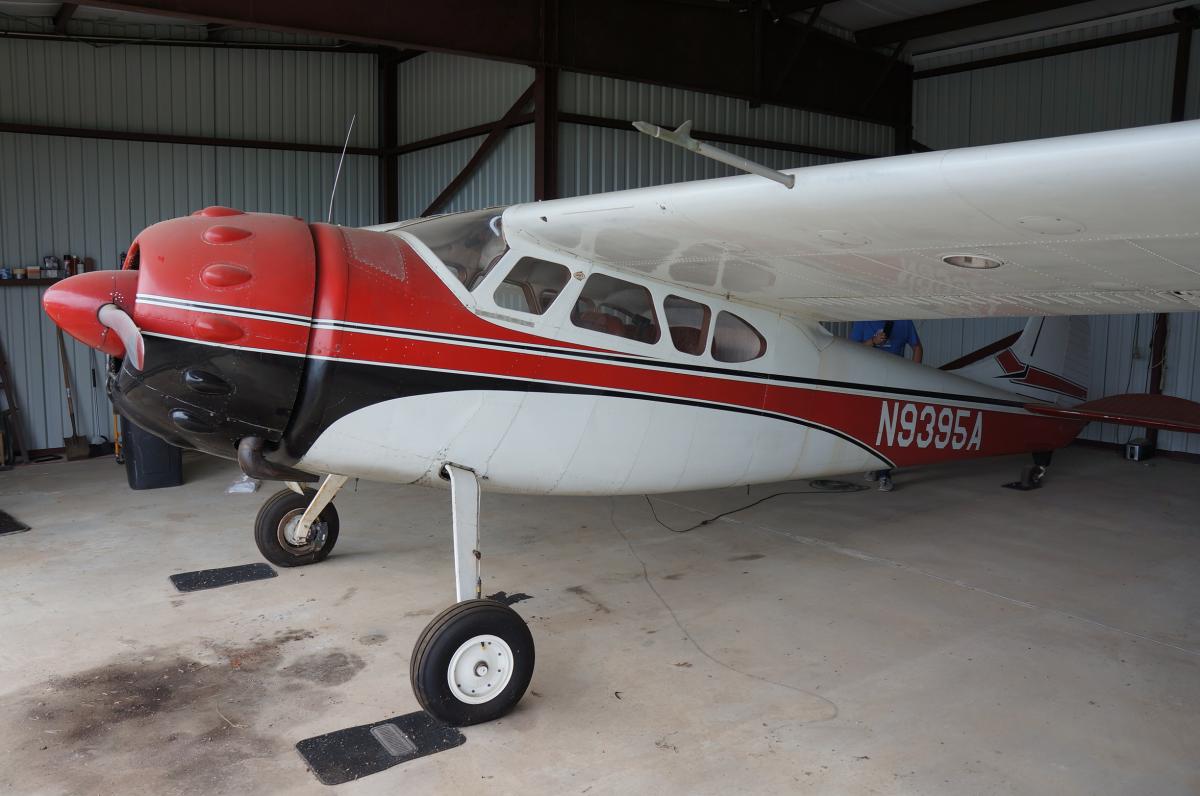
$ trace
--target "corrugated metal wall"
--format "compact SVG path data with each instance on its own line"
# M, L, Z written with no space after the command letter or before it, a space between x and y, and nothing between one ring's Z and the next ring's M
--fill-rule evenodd
M30 124L341 145L352 114L358 113L352 144L373 147L376 139L375 61L372 55L219 48L140 46L96 47L75 43L5 39L0 40L0 69L6 76L6 91L0 94L0 120Z
M401 145L499 120L532 83L535 70L526 66L434 53L429 53L400 65L398 79L398 141ZM531 124L510 129L479 170L442 209L441 213L528 201L533 198L533 128ZM405 154L399 158L399 218L418 217L468 162L485 137L479 136Z
M673 127L690 118L697 130L877 155L892 153L893 132L891 127L817 113L770 105L753 108L743 100L648 84L578 73L563 73L560 78L560 110L564 112L627 120L644 120Z
M358 113L352 145L375 145L375 63L370 55L149 46L92 47L84 44L0 39L0 71L5 74L6 91L0 94L0 121L110 130L262 139L341 146L351 114ZM144 226L212 204L292 214L323 221L338 159L336 154L131 142L0 133L0 265L39 265L43 255L71 253L93 258L99 267L114 268L118 255ZM32 448L58 447L69 430L53 327L40 311L41 287L0 286L0 327ZM345 164L334 213L336 223L363 225L376 222L377 170L374 157L350 155ZM101 385L92 390L89 349L68 340L76 388L80 433L93 437L110 434L110 409ZM159 32L160 36L182 36L189 31L172 26Z
M1186 396L1196 399L1200 393L1200 327L1200 313L1171 315L1167 345L1167 359L1165 375L1165 390L1166 394ZM1200 435L1162 432L1159 438L1160 444L1171 450L1200 454Z
M400 64L398 76L398 136L400 145L472 127L499 119L531 84L534 77L534 69L522 65L434 53L429 53Z
M533 125L525 125L510 130L478 169L459 190L438 212L442 213L529 201L533 200ZM456 176L471 158L486 137L482 135L403 155L399 158L400 219L418 217Z
M914 105L915 139L935 150L1162 123L1170 120L1176 38L1168 36L915 81ZM1092 397L1146 389L1153 317L1144 315L1092 318ZM1172 22L1170 11L1158 11L1062 32L914 59L917 71L1142 29ZM1023 327L1024 319L981 319L964 321L923 321L918 326L926 348L926 361L938 366ZM1167 351L1166 392L1200 401L1200 368L1196 368L1197 315L1183 314L1170 317L1172 346ZM1189 89L1189 118L1200 117L1200 50L1194 50ZM1131 430L1093 423L1082 436L1109 442L1125 442ZM1159 444L1167 449L1200 451L1200 442L1185 435L1164 434Z

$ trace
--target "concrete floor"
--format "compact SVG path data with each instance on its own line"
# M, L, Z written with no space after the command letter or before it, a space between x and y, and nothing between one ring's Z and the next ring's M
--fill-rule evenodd
M643 498L581 499L484 496L485 587L533 595L517 606L535 633L538 663L530 693L512 715L494 724L466 728L467 744L337 788L342 794L460 792L479 787L494 793L917 793L1192 794L1200 792L1200 497L1196 465L1162 460L1135 466L1106 451L1072 449L1059 454L1043 491L1023 494L997 488L1020 470L1020 458L932 468L899 474L897 491L787 496L684 535L656 525ZM326 791L305 768L292 744L310 736L415 710L406 672L412 644L421 627L452 599L448 492L364 483L338 498L343 536L329 561L269 580L181 596L167 581L170 573L258 561L249 527L271 484L255 495L223 495L237 471L226 462L187 458L185 487L132 493L111 459L29 467L0 475L0 506L35 528L0 540L0 791L16 793L313 793ZM657 498L659 516L677 528L748 501L745 489Z

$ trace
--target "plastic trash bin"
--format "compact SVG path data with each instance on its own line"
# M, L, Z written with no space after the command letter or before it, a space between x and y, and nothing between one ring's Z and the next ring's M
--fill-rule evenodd
M129 485L133 490L152 489L178 486L183 483L182 470L182 450L168 443L137 426L122 416L121 425L125 466Z

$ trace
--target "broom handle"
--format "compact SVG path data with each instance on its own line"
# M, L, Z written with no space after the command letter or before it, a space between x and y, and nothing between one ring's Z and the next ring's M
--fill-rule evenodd
M64 336L61 328L56 328L57 339L63 370L65 391L72 431L72 437L78 436L75 412L74 408L72 392L72 383L65 345Z

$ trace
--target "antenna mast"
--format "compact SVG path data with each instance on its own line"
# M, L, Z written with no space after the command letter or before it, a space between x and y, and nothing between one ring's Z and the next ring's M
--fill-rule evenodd
M349 141L356 119L356 112L352 117L348 128L343 147L339 160L331 193L327 217L327 223L331 223L334 202L342 168L345 159Z

